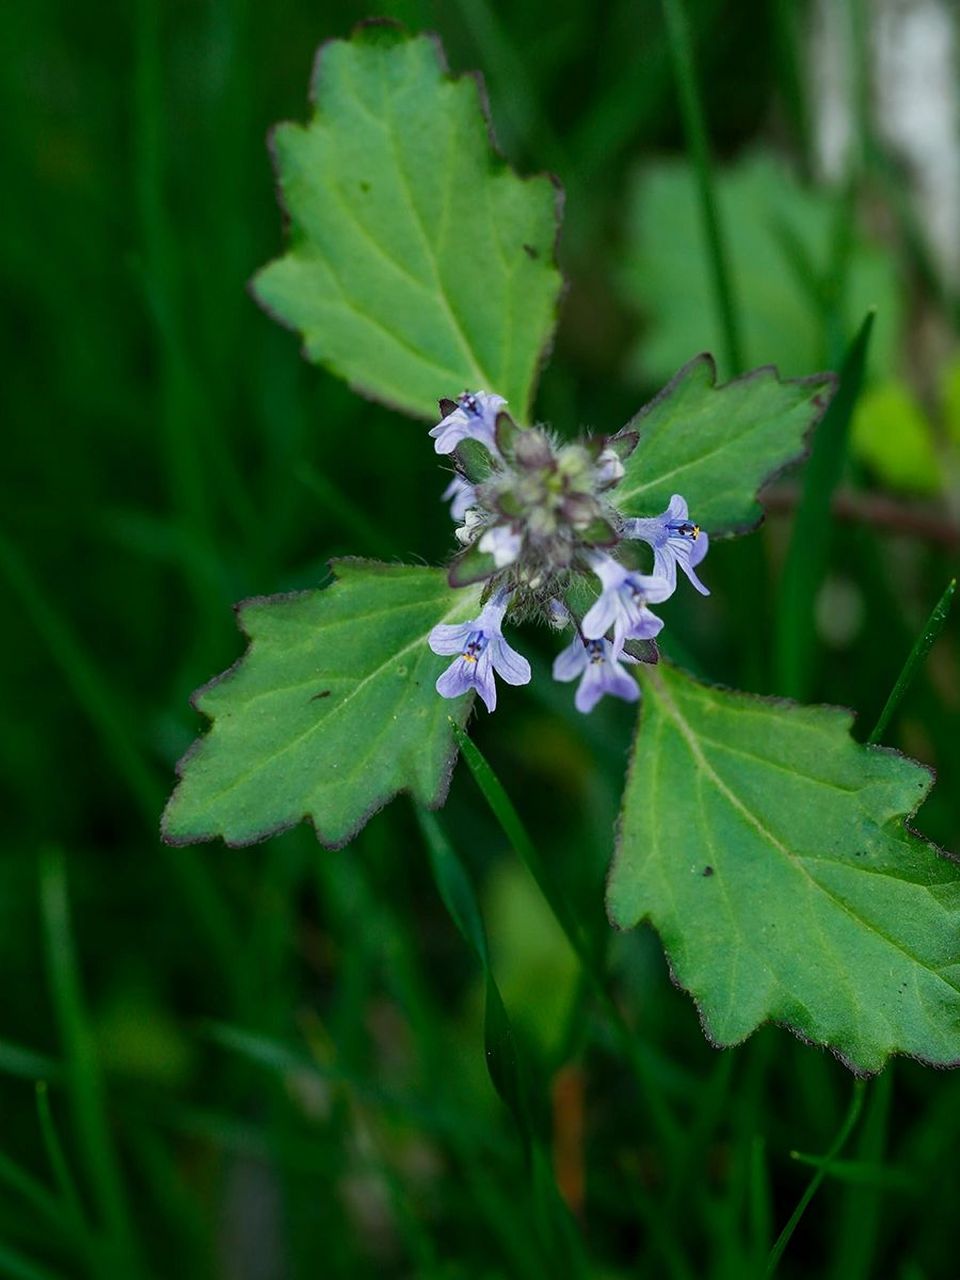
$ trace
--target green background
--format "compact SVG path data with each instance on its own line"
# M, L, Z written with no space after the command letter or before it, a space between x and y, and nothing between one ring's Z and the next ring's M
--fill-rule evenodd
M480 892L497 976L538 1112L534 1118L575 1214L563 1227L542 1212L511 1117L492 1091L483 1067L480 970L442 907L422 834L405 799L378 816L348 851L325 853L305 829L253 849L162 849L156 831L175 762L200 727L187 695L242 651L229 605L240 597L318 585L333 554L438 562L452 549L440 473L423 425L367 403L299 358L296 339L257 310L245 284L282 247L265 131L278 119L304 120L313 49L367 14L355 4L113 2L85 8L37 0L0 14L3 167L4 487L0 516L3 832L0 872L0 1274L31 1277L310 1276L756 1275L812 1172L790 1154L826 1152L850 1102L852 1079L837 1061L772 1027L723 1055L705 1043L692 1002L672 987L653 934L610 935L618 994L650 1076L681 1122L672 1129L626 1063L553 921L462 766L441 821ZM571 285L537 411L562 431L618 429L658 387L646 380L690 308L683 277L645 297L633 207L647 167L685 151L660 5L459 2L385 7L413 28L440 31L453 69L484 68L499 142L519 171L555 170L568 191L561 263ZM955 1273L960 1080L901 1061L868 1088L860 1124L794 1237L782 1275L949 1277ZM529 691L505 691L493 722L480 713L475 732L555 875L605 937L601 902L633 722L629 707L605 705L585 720L548 676L551 641L532 633L520 643L536 668ZM868 732L956 558L942 495L918 509L916 494L853 458L844 486L895 503L901 532L875 520L836 523L807 697L855 707ZM710 138L722 166L761 144L805 169L809 160L788 3L721 4L689 2ZM676 656L701 676L758 693L780 693L774 634L790 513L778 510L757 537L713 547L703 570L712 598L681 590L664 610ZM949 437L954 306L890 199L889 158L866 136L855 178L858 207L887 210L879 246L890 279L874 298L882 317L921 310L938 326L932 354L887 333L875 385L898 378ZM949 624L886 739L937 768L939 783L918 819L925 835L960 848L960 675L956 623ZM802 342L834 366L856 322L825 294L810 299ZM718 340L693 314L677 364Z

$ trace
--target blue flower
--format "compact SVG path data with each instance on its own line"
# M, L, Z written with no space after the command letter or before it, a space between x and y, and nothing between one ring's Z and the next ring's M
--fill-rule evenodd
M648 543L654 550L654 573L666 579L675 589L677 565L681 568L698 592L709 596L709 590L698 578L695 569L706 556L709 546L709 536L689 520L687 504L682 495L674 494L665 512L656 517L625 520L623 533L626 538L639 539Z
M515 562L520 554L523 541L523 534L509 525L498 524L488 529L481 537L478 544L479 550L492 555L497 569L505 567Z
M495 441L496 419L500 411L507 403L503 397L483 391L473 393L465 392L459 397L455 408L436 426L429 431L429 436L435 440L435 451L439 454L450 454L464 438L471 438L480 442L495 456L500 456Z
M443 656L457 654L456 658L436 682L436 689L443 697L454 698L473 689L477 691L490 712L494 711L497 697L494 671L511 686L523 685L531 680L531 670L528 661L509 646L502 636L501 625L509 600L509 593L500 591L491 599L476 619L460 624L439 624L431 630L428 640L432 652Z
M440 500L450 502L450 517L458 523L463 520L467 510L475 505L476 499L475 487L464 478L455 473Z
M649 611L646 604L661 602L670 596L674 589L664 577L643 575L632 571L607 555L597 554L591 557L591 566L601 581L603 591L582 620L582 633L587 640L599 640L613 627L613 658L619 659L627 638L653 639L663 627L663 621Z
M583 714L589 713L605 693L629 701L636 701L639 696L639 688L635 680L631 678L614 655L612 645L604 638L583 640L578 634L569 646L556 657L553 667L553 675L556 680L567 682L582 676L575 698L575 706ZM636 659L625 653L620 656L623 662L636 663Z

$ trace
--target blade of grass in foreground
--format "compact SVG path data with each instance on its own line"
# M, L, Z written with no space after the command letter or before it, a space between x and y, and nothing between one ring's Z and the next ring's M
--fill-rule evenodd
M549 875L513 804L493 770L472 739L455 724L454 732L464 758L476 783L501 827L534 879L580 961L593 989L610 1017L614 1030L638 1080L652 1120L665 1149L671 1151L676 1150L679 1128L660 1086L611 992L601 959L587 942L569 901Z
M587 1269L582 1244L566 1205L560 1196L549 1157L531 1119L531 1108L528 1096L529 1074L519 1056L516 1038L492 970L484 925L476 894L462 864L435 816L419 806L415 812L427 847L438 891L455 925L481 965L486 983L484 1033L486 1062L492 1085L513 1116L525 1153L530 1174L532 1198L547 1267L551 1274L587 1275Z
M482 968L486 985L485 1032L485 1052L487 1068L494 1088L513 1116L524 1142L528 1147L534 1140L521 1065L518 1059L516 1039L491 967L486 935L476 895L463 866L435 816L417 806L416 814L430 857L431 866L438 891L451 918Z
M106 1096L98 1059L96 1042L84 1005L72 935L63 852L47 848L40 855L40 892L49 976L58 1027L66 1059L67 1084L79 1151L83 1158L92 1193L111 1246L113 1274L132 1280L142 1273L120 1169L107 1116Z
M867 740L870 745L879 742L923 662L940 633L946 621L956 589L956 579L952 579L938 602L935 606L914 645L883 708L876 724Z
M853 1094L849 1109L835 1140L809 1184L769 1254L763 1280L769 1280L776 1272L782 1257L803 1215L830 1169L832 1162L842 1151L856 1124L862 1109L867 1081L859 1079L854 1081Z

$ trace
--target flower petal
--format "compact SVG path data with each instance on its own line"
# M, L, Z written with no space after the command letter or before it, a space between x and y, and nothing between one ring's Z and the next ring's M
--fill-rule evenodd
M579 636L575 636L572 642L555 657L552 670L553 678L558 681L567 682L577 678L583 671L588 661L587 650Z
M497 690L493 672L491 648L493 641L481 655L475 665L474 679L477 690L489 713L494 712L497 702Z
M577 710L584 714L589 714L605 693L600 669L592 665L588 665L575 695L574 704Z
M662 619L655 615L648 609L642 609L639 621L629 631L624 638L639 639L652 639L663 629L664 623ZM620 657L619 650L615 656Z
M698 565L706 555L709 548L709 539L706 532L701 531L696 541L691 544L688 557L684 558L678 556L678 564L697 591L704 596L710 595L710 591L701 581L695 571L694 566Z
M608 675L604 682L604 692L629 702L638 701L640 694L638 682L617 664L612 664L614 668Z
M494 636L490 642L489 650L493 667L505 682L514 686L524 685L531 680L531 669L528 660L511 647L502 636Z
M466 663L463 659L458 657L436 681L436 691L445 698L455 698L475 687L473 665Z
M428 645L434 653L443 656L462 653L468 636L476 625L470 622L461 624L437 624L431 631L428 638Z
M604 590L588 611L583 620L581 627L584 636L589 639L598 639L605 635L617 618L619 610L616 590Z

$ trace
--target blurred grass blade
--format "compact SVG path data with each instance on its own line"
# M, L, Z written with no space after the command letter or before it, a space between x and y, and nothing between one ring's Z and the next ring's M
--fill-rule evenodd
M355 1096L371 1106L379 1108L420 1124L430 1131L447 1136L457 1125L462 1130L464 1126L463 1118L446 1109L441 1100L422 1101L412 1096L392 1091L359 1076L356 1072L319 1061L314 1057L308 1057L277 1039L226 1024L209 1022L201 1029L211 1041L267 1070L287 1075L315 1076L326 1082L347 1086Z
M725 338L727 374L733 376L741 372L744 367L740 330L729 266L729 258L722 232L719 208L712 176L707 129L695 72L689 25L682 0L662 0L670 54L676 81L687 146L697 178L705 238L708 244L716 303Z
M832 1280L868 1280L884 1268L878 1266L877 1255L881 1240L885 1239L888 1225L887 1215L891 1206L924 1194L914 1164L894 1165L887 1163L889 1146L896 1141L893 1126L897 1123L892 1114L896 1069L891 1067L877 1079L866 1107L851 1160L838 1163L830 1172L843 1177L843 1165L848 1169L850 1185L845 1188L837 1206L837 1227L834 1233L834 1254ZM892 1191L894 1196L882 1196L883 1191Z
M772 11L776 62L779 69L779 89L791 131L805 171L810 169L813 153L811 134L811 115L806 91L807 61L802 19L804 15L792 0L774 0Z
M831 1178L848 1184L859 1190L873 1192L880 1190L895 1192L899 1194L916 1195L920 1192L914 1171L901 1167L890 1167L881 1163L859 1160L835 1160L828 1162L822 1157L813 1156L798 1152L791 1152L791 1158L798 1164L818 1169L827 1166L826 1171ZM862 1226L860 1218L851 1214L846 1221Z
M768 1258L763 1280L768 1280L776 1273L781 1259L799 1223L829 1170L833 1161L842 1151L858 1120L863 1104L867 1081L858 1078L854 1083L852 1100L846 1116L834 1142L811 1180L773 1247Z
M956 587L956 579L951 579L945 591L935 606L914 645L883 708L876 724L866 741L871 745L879 742L929 652L940 633L947 619Z
M110 687L84 651L66 618L61 615L52 597L43 587L12 542L0 532L0 572L36 629L65 678L75 698L99 734L108 755L145 813L155 825L162 801L162 794L141 750L110 693Z
M875 316L873 310L867 314L845 357L836 393L813 436L812 452L806 465L802 495L796 514L784 571L777 617L776 653L778 693L802 700L809 696L812 679L815 642L814 612L816 596L828 564L832 531L830 504L844 464L850 422L863 382L865 363Z
M501 117L505 113L509 120L515 143L537 157L539 164L558 173L568 174L573 168L562 141L552 126L530 77L530 65L526 57L521 57L504 23L489 0L456 0L456 6L480 56L480 63L496 88ZM511 139L505 139L508 153L519 149L509 145Z
M486 1065L494 1088L513 1116L528 1153L535 1139L531 1124L522 1071L518 1058L515 1036L492 971L482 917L473 887L459 858L433 814L418 805L416 815L427 846L435 881L442 900L461 935L473 951L483 970L486 988L484 1027Z
M464 730L451 721L460 749L474 779L494 815L516 851L534 878L575 952L589 971L595 968L590 950L567 898L550 877L511 800L491 767L474 742Z
M22 1169L14 1160L0 1152L0 1183L9 1191L20 1197L56 1228L61 1230L64 1226L64 1207L61 1201L42 1183L31 1174Z
M427 846L434 878L443 903L460 933L471 947L486 973L490 970L487 940L476 895L461 861L443 832L437 818L429 811L417 806L416 815Z
M62 1067L60 1063L47 1055L4 1041L0 1041L0 1074L5 1074L35 1082L40 1080L55 1081L62 1077Z
M217 1022L206 1022L201 1029L208 1039L224 1048L241 1055L263 1067L280 1072L307 1072L336 1077L339 1073L329 1072L318 1064L281 1041L237 1027Z
M85 1226L85 1218L75 1180L69 1166L53 1117L46 1082L37 1082L35 1095L38 1119L45 1151L69 1220L76 1226Z
M140 745L112 693L112 687L96 667L68 623L12 543L0 531L0 572L34 625L78 703L101 738L104 751L138 803L146 825L156 830L164 797ZM196 855L164 847L170 868L226 980L233 982L240 943L215 885Z
M416 815L426 843L438 891L455 924L483 968L486 985L484 1032L486 1062L492 1085L513 1116L524 1145L530 1169L535 1210L546 1249L555 1256L561 1274L586 1275L583 1246L569 1212L560 1195L550 1159L531 1120L531 1107L527 1095L528 1075L518 1055L516 1038L492 971L481 913L474 889L459 858L434 815L418 805Z
M95 1038L84 1006L70 920L63 852L48 847L40 854L40 894L49 976L56 1017L66 1059L67 1084L77 1141L99 1214L111 1242L118 1274L132 1280L141 1273L121 1172L108 1121L106 1099Z
M9 1245L0 1243L0 1273L8 1280L66 1280L62 1272L55 1272L35 1262Z
M515 850L533 877L580 962L593 990L602 1003L639 1082L652 1120L660 1138L668 1149L675 1149L679 1138L679 1130L652 1064L637 1039L636 1033L627 1023L609 987L602 960L587 942L567 898L552 881L512 802L488 762L466 732L455 726L455 733L463 756L478 787Z
M772 1233L772 1189L765 1140L762 1134L755 1134L750 1148L749 1159L748 1217L751 1254L756 1261L758 1274L769 1251Z
M384 531L379 528L362 507L331 482L325 475L306 462L301 462L294 470L295 478L322 503L326 511L360 544L356 551L362 550L376 556L390 557L395 554L394 544Z

